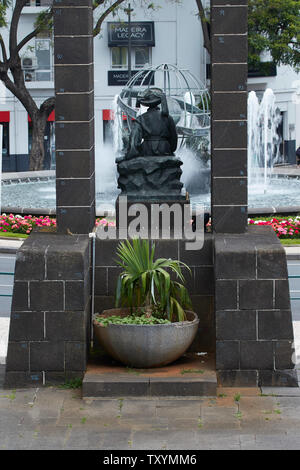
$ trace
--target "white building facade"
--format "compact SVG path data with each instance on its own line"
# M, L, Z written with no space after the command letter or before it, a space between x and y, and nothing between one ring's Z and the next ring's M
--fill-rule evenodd
M133 74L148 64L157 65L167 62L189 70L205 84L210 85L207 73L207 54L203 47L203 38L200 22L197 16L196 2L192 0L183 0L179 3L175 3L171 0L160 0L161 7L154 11L133 5L134 9L131 15L133 34L131 60ZM95 81L95 136L96 158L101 158L101 149L103 142L109 139L109 122L112 116L111 110L114 97L119 94L127 80L128 61L127 14L119 17L108 16L103 26L101 33L94 41ZM300 77L290 67L278 67L275 76L256 76L249 79L249 89L261 93L268 87L273 88L279 108L283 116L282 136L285 143L283 150L286 155L286 161L290 161L296 147L300 145ZM4 171L26 171L28 167L28 158L31 142L31 129L30 118L18 99L11 95L0 81L0 121L4 129L2 162ZM22 51L24 71L27 86L38 105L54 94L53 55L53 42L51 37L44 35L34 39ZM20 22L19 35L20 40L32 31L36 16L52 1L48 0L30 0L24 8ZM45 169L55 168L55 112L49 118L45 136ZM9 27L1 32L7 43Z

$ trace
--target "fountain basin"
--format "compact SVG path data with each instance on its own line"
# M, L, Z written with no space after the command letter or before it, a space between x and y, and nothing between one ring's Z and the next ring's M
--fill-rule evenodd
M2 212L9 212L23 214L42 214L55 215L56 209L55 178L55 172L27 172L25 173L3 174L2 191ZM249 215L258 214L263 215L279 213L296 213L300 212L300 169L293 169L293 173L289 174L292 170L289 168L281 168L276 168L277 175L270 179L270 183L267 187L267 191L264 195L260 186L254 186L249 188ZM97 193L96 198L97 216L104 215L104 209L107 205L113 210L119 192L116 188L113 192ZM193 208L197 204L202 204L207 212L210 212L210 193L191 192L190 197Z

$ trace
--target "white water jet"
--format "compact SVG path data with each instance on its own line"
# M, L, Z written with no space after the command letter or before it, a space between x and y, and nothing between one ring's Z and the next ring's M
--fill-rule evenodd
M194 151L183 146L179 148L176 152L176 156L183 162L182 169L182 173L181 180L184 185L184 188L191 194L198 194L209 193L210 185L210 166L205 165L200 159L196 157Z
M274 93L271 89L267 89L264 94L260 104L255 91L249 92L248 103L248 171L249 185L251 188L256 187L266 192L273 170L274 165L279 162L280 156L280 150L279 152L280 140L277 130L282 118L275 102L276 100Z
M259 106L259 102L255 92L251 91L248 98L248 156L251 156L248 159L248 180L250 185L255 178L254 169L258 166L259 142L259 132L257 131L258 125Z
M117 189L117 170L115 160L121 147L122 140L119 122L117 99L119 95L116 95L112 103L112 119L111 123L112 127L112 133L113 139L111 143L103 143L101 147L98 151L95 156L96 191L96 193L101 195L102 198L111 193Z
M121 111L118 106L118 95L115 95L112 105L113 119L112 127L113 139L113 150L114 150L116 154L121 150L122 146L122 132L120 124L122 121L122 116L120 115Z
M97 154L95 160L96 183L96 192L104 195L117 187L116 177L117 177L116 165L115 163L116 153L112 145L108 144L103 144L103 145Z

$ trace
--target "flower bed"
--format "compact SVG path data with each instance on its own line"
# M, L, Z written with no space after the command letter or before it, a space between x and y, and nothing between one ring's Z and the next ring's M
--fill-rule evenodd
M281 217L277 217L261 218L248 219L248 225L271 225L279 239L300 239L300 216L289 216L285 218Z
M97 226L101 225L102 226L112 226L114 227L116 225L114 221L108 220L104 218L97 218L96 221L95 225Z
M41 216L39 217L30 215L20 216L22 215L2 214L0 217L0 235L12 233L27 236L30 234L35 227L44 228L49 227L56 228L56 219L45 216ZM300 243L300 216L289 216L285 218L283 217L251 218L248 219L248 225L271 225L277 236L281 239L290 239L295 240L299 239ZM95 226L116 226L114 221L99 217L96 219Z
M10 233L17 234L24 236L28 236L32 232L35 227L41 228L45 228L49 227L56 228L56 219L48 216L40 216L40 217L29 215L22 216L20 215L6 214L2 214L0 217L0 234L6 235ZM96 218L96 226L100 225L109 226L115 226L115 222L107 220L103 218Z
M56 219L50 218L47 216L43 216L39 217L28 215L25 216L9 214L9 215L3 213L0 217L0 234L12 233L25 235L29 235L35 227L56 227Z

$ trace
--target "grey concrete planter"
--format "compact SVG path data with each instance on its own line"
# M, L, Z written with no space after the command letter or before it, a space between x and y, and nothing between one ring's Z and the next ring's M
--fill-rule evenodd
M187 321L169 324L147 325L115 325L111 324L106 327L102 327L98 322L94 321L94 333L99 342L112 357L117 360L130 367L143 368L157 367L166 365L174 361L184 354L194 340L198 328L199 320L197 315L194 312L186 311ZM103 316L129 314L122 309L111 309L103 312Z

